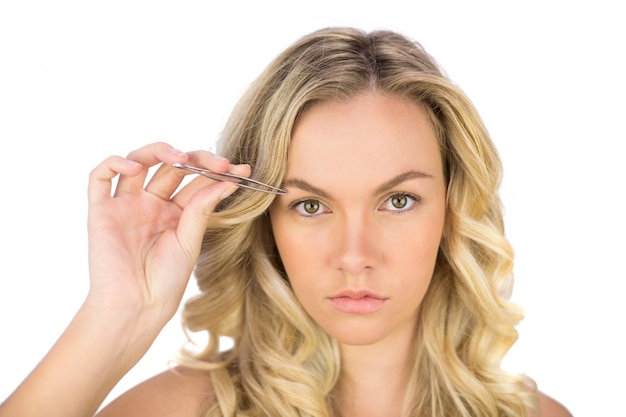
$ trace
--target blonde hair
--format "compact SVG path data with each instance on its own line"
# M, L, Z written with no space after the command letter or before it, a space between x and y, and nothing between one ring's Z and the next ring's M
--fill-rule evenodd
M498 193L501 177L500 159L478 114L466 95L444 76L432 58L418 44L390 31L365 32L348 28L328 28L305 36L277 57L250 88L234 110L224 132L219 152L234 163L249 163L257 180L280 185L285 173L291 133L303 110L316 102L347 99L366 89L410 99L425 106L437 133L448 183L446 224L432 282L423 301L417 330L414 371L406 404L406 416L525 416L536 400L528 378L503 372L499 364L518 336L514 326L522 319L522 311L507 300L512 286L513 251L504 236L501 206ZM183 313L184 327L191 331L207 331L210 341L201 353L182 352L181 365L210 370L214 391L206 410L206 416L326 416L335 414L331 397L341 369L337 345L303 310L291 290L274 243L267 213L274 196L242 189L221 203L206 234L195 273L201 293L186 303ZM233 348L221 352L219 341L223 335L233 339Z

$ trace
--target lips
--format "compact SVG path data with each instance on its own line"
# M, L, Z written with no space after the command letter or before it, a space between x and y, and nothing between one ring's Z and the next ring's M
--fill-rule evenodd
M332 305L340 311L352 314L370 314L375 312L384 306L388 299L384 297L369 291L345 291L328 298Z

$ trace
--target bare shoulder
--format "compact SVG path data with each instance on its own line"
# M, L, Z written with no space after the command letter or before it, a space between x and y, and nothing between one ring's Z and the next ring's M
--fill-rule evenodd
M98 413L96 417L124 417L128 416L157 417L167 417L171 416L184 417L198 417L204 405L213 392L211 381L207 372L193 370L181 368L176 368L159 374L141 383L114 400Z
M539 396L540 410L537 412L531 414L531 417L572 417L572 414L560 403L554 399L543 393L539 391Z

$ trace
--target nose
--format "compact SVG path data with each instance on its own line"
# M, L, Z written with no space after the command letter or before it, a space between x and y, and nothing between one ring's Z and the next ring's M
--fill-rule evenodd
M374 268L379 260L380 254L378 238L379 236L377 224L370 216L364 215L355 215L351 216L342 216L342 218L337 220L335 227L333 258L333 266L345 274L356 275L363 273Z

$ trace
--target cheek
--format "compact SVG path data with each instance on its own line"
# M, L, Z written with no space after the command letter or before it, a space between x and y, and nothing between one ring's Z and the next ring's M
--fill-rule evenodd
M434 240L427 240L415 239L407 244L394 247L388 247L388 263L395 276L400 277L395 281L400 288L416 290L419 291L423 288L428 286L432 277L438 252L439 244Z
M305 234L293 224L286 221L280 216L271 216L273 236L283 266L290 281L297 278L302 272L310 269L308 266L315 262L316 256L319 256L320 251L320 247L319 243L320 239L319 235Z
M413 282L403 284L421 287L428 285L433 274L441 242L444 222L443 215L437 215L429 218L428 222L420 222L410 227L398 232L395 239L391 235L387 240L387 249L386 253L391 257L390 262L402 270L397 272L400 276L407 277L413 277Z
M315 265L318 261L315 255L320 253L316 251L314 243L295 232L292 227L287 227L283 228L280 223L274 226L274 233L275 241L288 282L295 296L307 312L316 304L311 304L313 299L317 298L317 294L320 290L317 280L312 277L320 269Z

